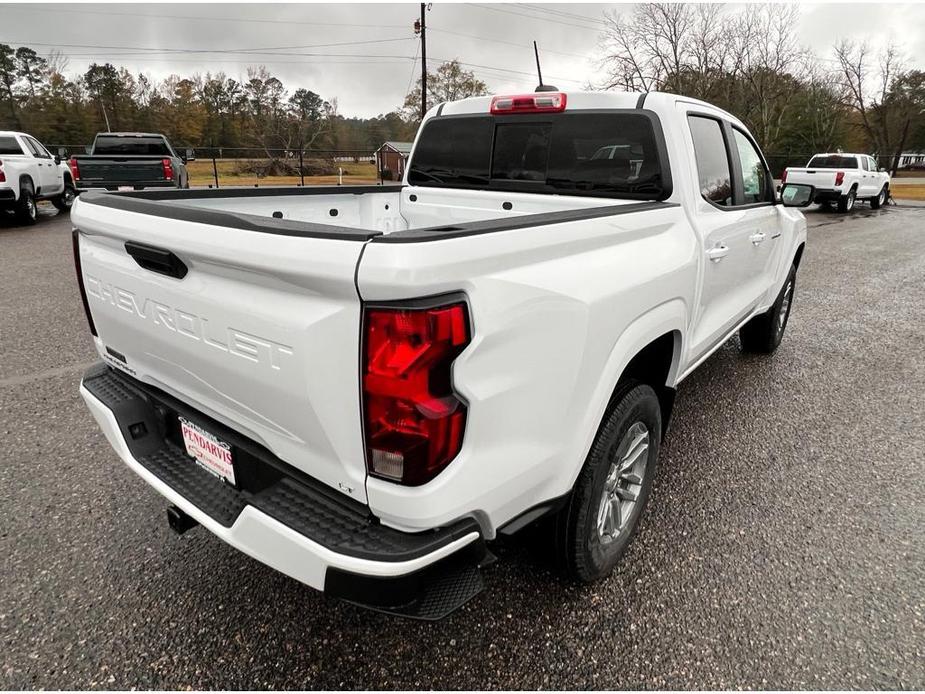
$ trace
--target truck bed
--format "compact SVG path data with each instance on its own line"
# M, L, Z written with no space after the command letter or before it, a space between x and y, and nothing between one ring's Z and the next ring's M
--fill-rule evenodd
M245 188L139 191L110 194L90 194L82 196L82 203L182 221L188 221L286 235L363 241L378 237L394 242L450 237L513 227L510 220L517 218L520 225L554 223L664 206L660 203L571 196L556 196L394 186L334 186L295 188Z

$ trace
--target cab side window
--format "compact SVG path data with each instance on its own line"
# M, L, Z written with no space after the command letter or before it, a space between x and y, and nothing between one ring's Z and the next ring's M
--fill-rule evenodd
M860 158L863 170L870 171L871 169L869 158L865 156Z
M39 158L50 159L51 155L43 148L41 144L37 142L34 138L26 137L25 140L35 156Z
M743 199L741 203L745 205L773 201L770 175L759 152L748 137L738 129L733 128L735 143L735 149L741 165L743 184Z
M703 197L717 206L730 207L733 203L733 194L731 170L721 125L719 121L713 118L690 115L688 119L693 141L700 189Z

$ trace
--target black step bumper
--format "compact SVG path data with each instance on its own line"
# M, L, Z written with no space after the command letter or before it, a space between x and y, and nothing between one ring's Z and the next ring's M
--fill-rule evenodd
M482 588L478 567L488 556L476 521L467 518L447 527L420 533L406 533L381 525L367 507L318 482L273 455L270 451L165 393L100 363L84 374L82 394L113 445L126 463L168 498L229 543L288 574L330 594L367 607L423 619L439 619L475 596ZM237 487L226 484L196 464L185 452L177 420L181 416L199 425L233 446ZM282 535L291 547L305 548L304 561L313 568L303 575L294 557L262 557ZM262 539L253 547L255 533L268 535Z

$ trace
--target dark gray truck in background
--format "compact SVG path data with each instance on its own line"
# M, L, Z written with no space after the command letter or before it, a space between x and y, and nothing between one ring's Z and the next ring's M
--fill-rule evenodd
M96 134L89 154L72 156L69 163L73 179L78 192L91 189L120 190L134 190L157 187L189 188L189 179L186 167L187 157L177 154L165 136L161 134L129 132L109 132Z

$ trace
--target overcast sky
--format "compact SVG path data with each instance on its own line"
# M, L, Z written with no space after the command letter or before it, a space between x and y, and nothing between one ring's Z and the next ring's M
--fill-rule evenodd
M420 73L419 44L411 27L419 12L419 4L152 4L70 4L0 4L0 43L30 46L43 54L56 47L70 59L68 73L82 73L91 62L111 62L161 79L168 75L221 70L233 77L244 76L248 65L263 64L291 90L303 86L328 99L337 97L342 115L372 116L399 107L410 84ZM588 4L434 4L428 14L428 65L434 67L441 61L457 58L497 92L531 90L535 85L532 39L540 45L544 78L563 89L576 89L595 77L595 62L603 12L607 7L628 13L632 5ZM825 58L839 38L867 39L876 47L892 38L902 43L910 66L925 67L925 4L802 4L801 41Z

